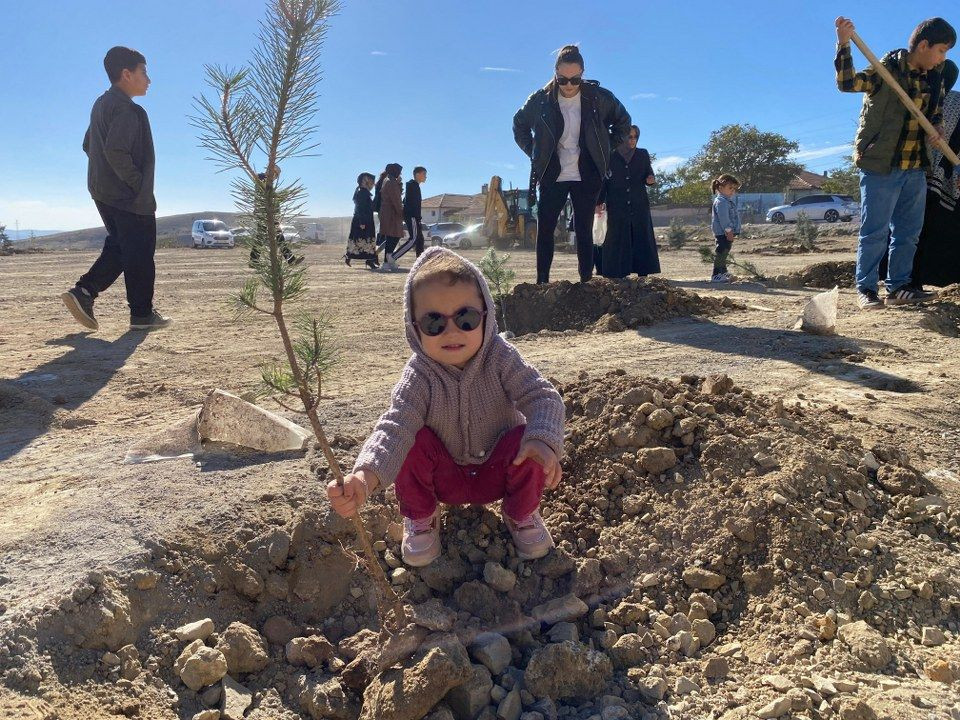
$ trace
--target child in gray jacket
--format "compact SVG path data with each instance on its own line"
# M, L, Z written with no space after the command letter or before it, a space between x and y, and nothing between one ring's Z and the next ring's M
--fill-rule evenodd
M565 408L558 391L509 344L498 335L492 296L483 275L473 264L449 250L435 246L426 250L412 267L405 286L404 309L407 339L413 351L392 394L391 404L360 451L353 470L341 486L334 481L327 486L332 507L345 518L353 515L373 491L395 482L404 528L401 551L404 561L413 566L427 565L439 556L438 504L486 504L502 499L503 520L512 534L519 558L532 559L545 555L554 544L538 511L543 489L556 487L561 477Z
M732 247L735 236L739 235L742 230L736 203L736 195L741 183L733 176L729 174L722 174L712 182L712 190L715 194L712 207L712 230L716 239L716 247L714 265L711 282L716 283L730 283L731 277L727 271L726 260Z

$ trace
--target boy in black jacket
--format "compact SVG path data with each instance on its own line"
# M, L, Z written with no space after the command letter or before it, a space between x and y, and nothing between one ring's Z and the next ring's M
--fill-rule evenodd
M150 125L145 110L132 101L133 97L146 95L150 83L144 56L135 50L118 46L110 49L104 59L104 67L112 85L93 105L89 127L83 140L83 150L88 156L88 188L108 232L101 254L86 274L77 281L75 287L60 296L78 323L94 331L99 327L93 309L94 300L123 273L131 316L130 329L149 330L168 326L172 322L153 308L155 276L156 218L154 191L155 154Z
M424 238L422 230L422 210L421 205L422 201L420 185L426 181L427 172L425 167L418 166L413 169L413 178L406 183L403 205L405 222L410 239L415 245L416 256L419 257L424 252Z

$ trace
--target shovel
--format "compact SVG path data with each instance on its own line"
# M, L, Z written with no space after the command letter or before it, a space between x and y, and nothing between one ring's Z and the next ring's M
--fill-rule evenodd
M928 135L939 138L934 143L954 166L960 165L960 159L949 146L948 141L940 135L928 119L920 110L895 78L858 35L855 31L851 39L875 69L885 83L895 91L905 107L915 118Z

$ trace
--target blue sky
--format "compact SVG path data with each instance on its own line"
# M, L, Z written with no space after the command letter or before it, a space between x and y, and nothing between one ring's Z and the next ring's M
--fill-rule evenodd
M361 170L378 171L389 161L403 164L406 178L415 164L430 169L424 196L445 192L473 193L495 173L516 185L525 185L529 165L511 137L511 116L530 93L550 79L555 48L578 41L586 61L586 76L599 80L622 100L641 129L641 142L668 168L695 154L712 130L728 123L749 122L801 142L801 159L815 172L838 166L854 131L860 98L836 92L833 77L834 17L842 11L853 18L862 36L878 53L905 45L911 29L923 18L939 14L960 25L956 1L933 0L920 4L886 0L806 3L686 1L678 4L642 0L602 2L555 0L495 4L471 0L346 0L341 14L333 19L325 48L319 115L320 156L301 160L283 169L301 176L311 194L307 209L314 215L349 215L355 177ZM6 30L0 52L0 223L38 229L72 229L100 224L85 187L86 160L80 146L93 100L109 86L102 68L102 55L113 44L126 44L145 53L153 85L141 102L150 115L158 154L156 190L159 214L232 209L227 177L205 158L188 119L193 97L204 91L204 63L239 65L248 60L264 5L256 0L167 0L163 2L47 0L0 0Z

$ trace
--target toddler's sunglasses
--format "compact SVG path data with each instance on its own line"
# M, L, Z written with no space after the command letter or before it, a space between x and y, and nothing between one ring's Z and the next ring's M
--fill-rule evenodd
M582 84L582 77L578 76L572 77L556 76L556 81L558 85L565 85L570 84L574 86L578 86Z
M441 335L446 329L448 320L453 320L454 324L462 331L469 332L478 328L487 312L471 307L463 307L450 316L436 312L427 312L413 323L426 335L432 337Z

